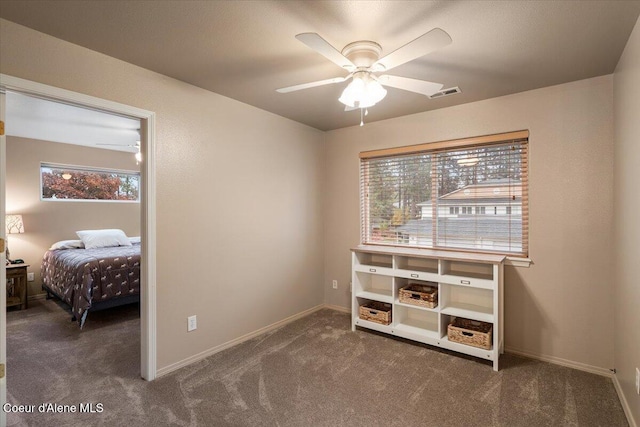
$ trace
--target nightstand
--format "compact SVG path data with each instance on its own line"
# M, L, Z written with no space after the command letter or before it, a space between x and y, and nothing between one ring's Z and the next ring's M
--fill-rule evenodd
M6 266L7 290L7 300L6 307L19 306L21 310L27 308L27 272L28 264L10 264Z

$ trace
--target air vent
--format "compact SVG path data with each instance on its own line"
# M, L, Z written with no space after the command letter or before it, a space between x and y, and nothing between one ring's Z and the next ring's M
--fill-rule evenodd
M444 89L440 91L435 93L428 98L432 99L456 94L461 93L461 91L458 87L454 87L452 88Z

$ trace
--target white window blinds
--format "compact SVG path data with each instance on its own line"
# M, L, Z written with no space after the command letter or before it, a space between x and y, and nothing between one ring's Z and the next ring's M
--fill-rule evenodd
M528 157L528 131L504 134L366 152L361 153L361 221L362 243L501 253L522 256L528 256L528 199L527 195Z

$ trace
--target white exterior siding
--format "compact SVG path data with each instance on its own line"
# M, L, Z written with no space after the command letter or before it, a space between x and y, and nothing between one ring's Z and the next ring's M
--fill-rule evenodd
M438 217L456 217L470 215L497 215L502 216L511 214L512 215L522 215L522 209L521 205L511 205L511 212L508 211L509 204L498 204L494 203L488 204L484 204L475 202L464 205L459 204L451 205L444 200L438 207ZM421 205L421 219L426 219L431 218L432 212L431 203L425 205ZM472 210L470 214L464 212L468 209ZM484 208L484 212L482 212L482 208Z

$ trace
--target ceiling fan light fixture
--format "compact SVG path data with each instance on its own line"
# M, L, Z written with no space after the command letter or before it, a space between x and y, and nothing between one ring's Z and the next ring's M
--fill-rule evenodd
M387 91L369 72L364 71L355 73L352 80L342 93L339 99L340 102L352 108L366 108L371 107L382 100L387 95Z

